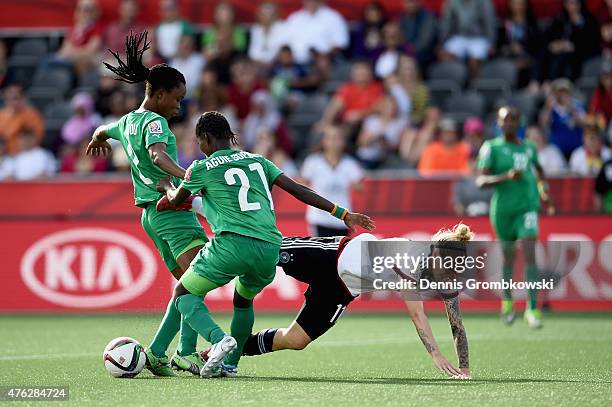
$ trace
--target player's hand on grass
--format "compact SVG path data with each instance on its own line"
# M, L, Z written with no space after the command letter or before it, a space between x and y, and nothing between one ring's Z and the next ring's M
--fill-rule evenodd
M160 192L164 193L168 190L170 189L174 189L174 186L170 179L171 178L164 178L162 179L161 179L157 182L156 187L157 191Z
M112 147L107 141L103 140L97 140L94 138L92 138L87 147L86 152L87 155L96 156L101 156L99 155L105 156L109 155L112 151Z
M433 352L431 355L434 363L437 368L443 373L450 377L457 379L468 379L461 370L453 366L452 363L447 360L441 353L437 352Z
M369 231L375 229L375 223L371 218L364 214L356 213L349 212L344 219L345 224L351 232L355 232L355 226L357 225Z

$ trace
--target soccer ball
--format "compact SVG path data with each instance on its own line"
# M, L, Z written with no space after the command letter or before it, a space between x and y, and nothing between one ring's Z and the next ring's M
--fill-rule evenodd
M111 376L121 378L130 378L134 377L143 370L146 360L146 356L142 345L134 339L129 337L119 337L110 341L106 347L103 354L103 359L106 370Z

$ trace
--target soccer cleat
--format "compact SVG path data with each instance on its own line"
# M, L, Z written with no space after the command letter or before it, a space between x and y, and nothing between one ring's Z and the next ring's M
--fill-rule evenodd
M238 373L238 369L237 366L223 363L221 365L221 370L220 372L222 377L226 377L231 378L237 377Z
M192 355L182 356L177 353L175 353L171 360L171 366L176 370L181 371L185 371L191 373L195 375L199 375L201 369L204 365L204 361L196 351Z
M232 336L226 335L222 340L212 346L208 352L208 357L200 372L200 376L203 378L208 378L213 377L218 373L221 364L225 356L237 347L237 342Z
M159 357L155 356L149 348L145 349L146 360L145 367L150 371L156 376L169 377L176 377L177 375L172 369L170 365L169 359L167 356Z
M508 326L512 325L516 317L516 312L513 306L514 304L512 300L502 300L502 306L500 316L504 324Z
M156 209L158 212L171 210L182 211L188 211L192 209L192 204L194 197L193 195L190 195L184 202L179 205L175 207L168 199L166 195L163 195L161 199L156 203Z
M524 313L524 318L530 328L534 329L538 329L542 328L543 324L542 322L541 311L536 309L537 310L526 309Z

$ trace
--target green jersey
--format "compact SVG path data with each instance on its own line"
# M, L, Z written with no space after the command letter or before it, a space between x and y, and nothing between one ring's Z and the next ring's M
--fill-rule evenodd
M539 165L536 146L533 142L526 140L518 144L506 142L504 138L500 137L495 139L486 141L480 149L478 163L478 169L488 169L490 174L495 175L501 174L513 169L522 172L522 177L516 180L505 181L495 185L495 192L491 201L491 214L499 213L505 214L529 211L537 211L540 206L540 201L533 165Z
M106 132L109 137L119 141L122 145L129 159L132 179L133 180L135 204L141 206L146 203L156 201L163 195L156 190L157 181L170 176L153 163L149 155L148 147L155 143L164 143L168 154L176 163L177 159L177 149L175 136L169 129L167 120L158 114L150 111L132 111L116 122L106 126ZM175 178L175 184L181 181Z
M237 150L229 149L217 151L204 160L194 161L187 171L181 186L194 194L201 191L203 196L204 213L214 233L218 235L224 232L230 232L281 245L282 237L276 225L273 202L270 191L275 180L282 172L278 167L265 158L259 155Z

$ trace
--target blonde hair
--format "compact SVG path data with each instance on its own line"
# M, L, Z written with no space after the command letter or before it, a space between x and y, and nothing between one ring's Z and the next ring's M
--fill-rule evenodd
M468 225L461 223L455 225L452 229L447 229L443 228L434 234L432 238L432 242L446 242L450 241L463 242L470 241L474 238L474 234Z

